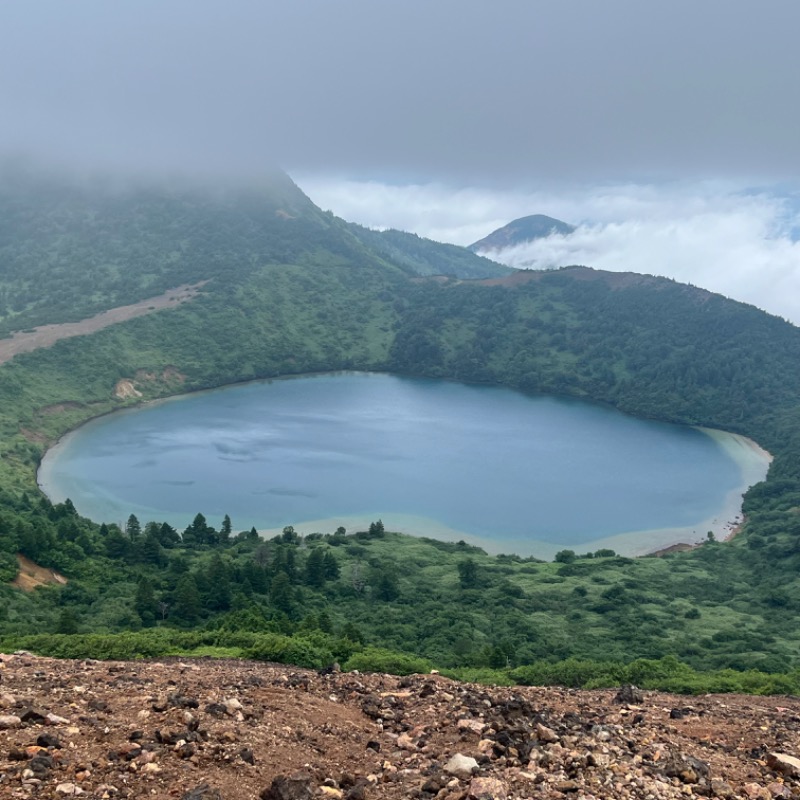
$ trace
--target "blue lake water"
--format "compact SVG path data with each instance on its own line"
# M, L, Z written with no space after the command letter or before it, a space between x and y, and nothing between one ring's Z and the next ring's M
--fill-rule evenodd
M252 383L191 395L100 418L73 432L47 454L40 471L40 484L54 502L70 497L80 512L99 521L122 522L133 512L144 522L163 519L181 529L200 511L214 524L230 513L235 529L275 530L289 524L304 532L332 532L341 523L351 531L381 517L389 530L465 539L498 551L547 556L562 548L615 545L619 552L646 551L681 539L677 531L703 536L711 524L723 525L738 509L742 489L765 474L767 461L744 444L690 428L637 419L598 405L549 397L531 397L506 389L377 374L339 373Z

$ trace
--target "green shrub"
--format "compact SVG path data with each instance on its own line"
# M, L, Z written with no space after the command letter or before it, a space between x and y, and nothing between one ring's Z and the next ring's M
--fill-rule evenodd
M306 637L297 636L291 637L274 634L258 634L252 645L243 651L244 658L280 663L318 669L331 664L334 660L332 650Z
M555 554L554 561L566 564L573 562L577 557L576 553L572 550L566 549L560 551Z
M584 661L576 659L568 659L560 662L538 662L534 664L517 667L510 673L513 680L523 685L560 685L573 688L580 688L591 682L597 685L614 685L621 682L622 666L611 662L604 662Z
M514 681L512 680L508 671L486 668L458 668L442 670L442 674L455 680L492 686L510 686L514 685Z
M360 652L356 653L348 659L344 666L347 671L358 670L362 672L379 672L397 675L405 675L417 673L429 673L432 667L430 662L422 658L381 648L366 648Z
M197 634L177 634L173 631L157 630L111 634L46 634L22 637L15 640L15 646L38 654L59 658L91 658L101 660L127 660L146 657L156 657L168 654L178 645L178 639L184 647L197 638Z

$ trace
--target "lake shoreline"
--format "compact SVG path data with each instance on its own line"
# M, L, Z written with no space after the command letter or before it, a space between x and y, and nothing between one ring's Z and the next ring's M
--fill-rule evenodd
M712 429L695 428L711 438L738 467L741 477L736 486L726 493L724 500L712 515L696 523L679 528L641 529L575 542L577 530L591 530L591 520L579 529L573 528L571 538L557 545L530 537L526 530L516 530L506 536L497 535L484 524L473 529L484 533L472 534L440 523L429 516L387 513L385 508L399 507L394 503L379 499L373 503L370 499L360 507L382 509L367 516L369 512L345 518L335 516L297 521L305 516L298 505L289 521L299 533L330 533L340 526L351 530L367 530L371 522L381 517L387 529L407 534L455 542L462 540L494 553L515 553L521 556L552 558L559 550L568 549L583 552L601 549L612 549L623 555L636 556L647 555L679 544L692 545L705 538L710 529L718 539L726 539L739 520L743 492L752 484L764 478L770 457L758 444L740 435ZM338 371L331 373L320 372L303 375L286 375L189 392L139 403L101 415L89 422L99 421L115 414L136 414L151 408L168 405L179 400L256 384L284 384L296 379L358 376L402 380L407 378L389 373ZM55 503L67 496L78 495L78 489L68 489L61 498L57 479L50 470L60 451L67 447L76 431L89 423L84 423L61 437L45 454L37 471L37 482L41 490ZM173 512L160 511L129 498L124 501L126 508L132 504L130 512L148 518L160 518L172 514L171 524L175 524L175 515L189 513L175 510L180 506L172 503ZM112 495L97 486L98 505L84 513L92 518L117 520L128 516L119 509L98 511L104 502L113 500ZM281 495L297 494L281 483L273 485L267 477L266 493L273 496L271 500L265 498L265 502L278 504ZM236 516L252 518L253 512L243 505L237 510L236 501L231 501L231 508ZM262 526L256 524L266 536L278 534L283 529ZM200 509L212 524L216 524L217 511ZM583 405L583 401L575 398L555 398L543 396L547 400L565 400ZM532 396L504 387L495 387L528 398ZM176 486L193 481L168 480ZM184 478L179 469L171 478ZM630 419L641 420L623 412L617 412ZM656 480L651 485L656 491L661 484ZM541 492L541 487L533 482L534 491ZM505 502L492 495L495 504ZM188 524L189 518L180 521L179 526ZM456 498L465 484L460 484L461 488L452 496ZM171 494L180 494L182 490L177 487ZM420 379L418 383L423 384L432 379ZM577 457L582 460L583 454L579 452Z
M479 547L491 555L513 555L551 560L559 550L572 550L580 554L605 549L614 550L617 555L636 558L657 556L693 549L705 543L709 532L713 533L716 540L724 542L731 540L743 530L745 521L741 513L743 495L752 485L765 477L761 475L772 461L772 455L757 443L743 435L697 426L698 430L714 439L737 463L742 472L742 483L727 494L723 506L712 516L688 527L630 531L566 546L537 540L529 540L524 552L519 552L512 541L493 540L451 528L434 520L412 515L385 515L382 519L387 530L404 535L420 538L428 538L454 543L461 541L469 545ZM341 516L300 522L291 526L301 535L332 533L341 525L350 533L367 531L371 522L378 519L358 515L350 517ZM263 538L271 538L282 533L282 528L266 528L257 530Z

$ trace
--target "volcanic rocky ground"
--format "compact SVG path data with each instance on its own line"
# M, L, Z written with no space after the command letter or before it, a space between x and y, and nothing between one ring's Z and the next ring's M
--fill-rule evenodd
M800 699L725 695L690 698L651 692L582 691L550 688L491 688L454 682L437 675L393 676L334 672L320 673L261 663L216 660L111 662L53 660L22 653L0 656L0 798L178 798L182 800L266 800L434 798L483 800L509 798L800 798L800 703Z

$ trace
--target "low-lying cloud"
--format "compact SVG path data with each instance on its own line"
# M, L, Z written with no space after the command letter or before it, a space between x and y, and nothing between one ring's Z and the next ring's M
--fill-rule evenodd
M800 210L797 195L775 190L755 190L724 183L577 187L553 192L498 191L475 189L450 189L442 185L398 186L306 178L299 181L317 203L344 217L375 228L395 227L437 240L467 245L517 217L541 212L579 226L571 236L553 236L486 255L517 268L547 268L576 264L614 271L630 271L670 277L746 302L800 324Z

